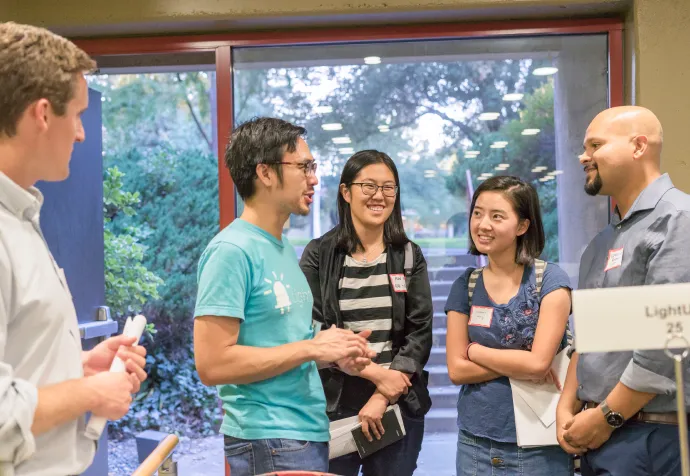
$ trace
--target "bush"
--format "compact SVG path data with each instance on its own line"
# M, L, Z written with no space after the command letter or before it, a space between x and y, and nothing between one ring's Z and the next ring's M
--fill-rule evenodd
M140 230L141 242L154 253L146 253L142 262L147 269L164 278L164 283L158 288L159 298L148 302L144 310L156 324L158 332L156 340L162 345L178 347L186 340L177 338L187 333L192 316L196 295L196 274L198 260L206 245L218 231L219 222L217 161L213 155L195 151L180 151L161 149L147 155L137 151L106 159L125 172L125 185L128 190L137 190L140 202L132 206L137 214L119 217L114 226L121 228L133 227Z
M193 436L210 434L217 429L221 415L215 390L202 384L195 369L192 339L192 319L196 293L196 267L202 251L218 229L218 196L217 163L214 156L199 152L158 149L144 153L134 150L124 154L106 157L108 168L105 206L106 218L106 254L107 300L119 320L127 315L141 310L155 326L145 343L148 351L147 368L149 375L127 416L109 427L111 435L116 438L130 435L146 429L156 429Z
M216 389L202 384L196 371L193 356L191 338L186 345L174 351L160 346L153 346L152 352L147 356L147 369L150 377L145 381L128 414L122 419L110 424L110 435L115 438L127 437L148 429L157 430L191 437L203 435L210 435L217 432L222 418L222 414L217 396Z
M116 167L110 167L104 171L104 258L106 302L116 317L120 317L140 312L143 305L149 300L158 298L158 288L163 282L157 275L149 271L143 263L146 247L140 243L139 230L135 227L116 227L113 223L114 219L134 216L136 212L134 208L139 202L139 194L123 191L125 175Z

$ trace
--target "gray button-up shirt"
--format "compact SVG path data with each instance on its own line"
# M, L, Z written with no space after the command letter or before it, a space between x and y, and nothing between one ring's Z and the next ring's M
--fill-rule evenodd
M616 212L611 224L594 238L583 254L580 265L579 289L618 287L690 282L690 196L675 188L666 173L649 185L637 198L624 218L620 219ZM643 410L650 412L672 412L676 410L675 403L676 392L673 363L662 350L580 354L577 370L578 386L578 398L583 401L602 402L619 381L633 390L659 394ZM609 250L623 250L621 266L606 271ZM690 396L690 374L686 365L685 379L686 398ZM612 334L611 339L619 338Z
M39 220L42 197L37 189L24 190L0 172L0 476L60 476L80 474L88 467L94 457L95 443L84 436L84 417L71 421L35 437L31 431L34 415L38 400L38 388L83 377L81 358L82 350L76 314L64 275L53 259L40 231Z

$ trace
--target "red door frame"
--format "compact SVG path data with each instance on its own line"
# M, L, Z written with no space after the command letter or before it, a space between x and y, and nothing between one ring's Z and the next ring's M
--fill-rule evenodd
M174 53L198 51L216 51L216 68L220 228L226 227L235 217L235 196L234 185L224 165L223 158L226 142L233 128L232 105L232 47L294 44L339 43L377 41L441 39L483 37L497 37L604 33L608 35L609 59L609 106L624 105L623 34L623 21L619 19L579 19L574 20L552 20L435 24L369 27L318 29L291 31L218 33L193 35L91 39L78 39L74 42L92 56L155 53Z
M293 45L327 43L349 43L353 42L466 38L606 33L608 37L609 71L609 103L610 107L624 105L623 32L623 21L619 19L579 19L575 20L553 20L463 23L317 29L291 31L218 33L194 35L93 39L79 39L74 42L92 56L109 55L128 55L150 53L179 53L197 51L215 51L216 67L220 228L226 227L235 217L235 189L229 174L225 168L223 158L226 144L233 127L233 117L232 48L246 46ZM230 470L226 460L225 475L230 476Z

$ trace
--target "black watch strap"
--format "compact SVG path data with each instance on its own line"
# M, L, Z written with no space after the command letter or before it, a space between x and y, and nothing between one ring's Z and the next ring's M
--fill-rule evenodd
M623 417L619 412L615 412L610 409L605 399L599 406L608 424L613 428L619 428L625 423L625 419Z

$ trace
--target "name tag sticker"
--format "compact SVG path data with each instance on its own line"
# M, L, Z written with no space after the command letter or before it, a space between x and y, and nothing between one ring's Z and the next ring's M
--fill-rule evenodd
M470 313L469 325L489 328L491 325L494 308L490 307L476 306L472 306Z
M609 250L608 257L605 269L605 272L610 270L621 266L623 257L623 248Z
M406 282L404 274L389 274L390 281L393 288L395 292L407 292Z

